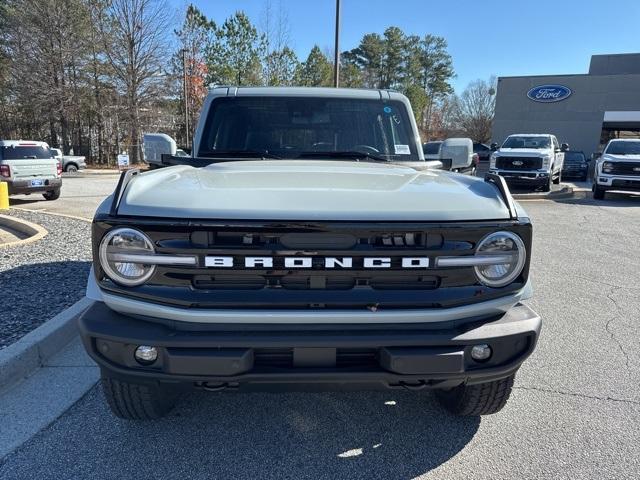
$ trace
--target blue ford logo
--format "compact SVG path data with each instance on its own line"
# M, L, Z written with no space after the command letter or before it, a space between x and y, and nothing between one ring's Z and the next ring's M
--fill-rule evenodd
M561 85L541 85L535 87L528 91L527 96L533 101L546 103L557 102L567 98L572 94L572 90L569 87Z

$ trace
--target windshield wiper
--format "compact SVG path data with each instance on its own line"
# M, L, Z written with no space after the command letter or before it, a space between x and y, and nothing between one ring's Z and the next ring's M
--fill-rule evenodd
M215 150L202 153L198 157L211 158L251 158L274 159L283 159L281 157L271 153L267 150Z
M357 161L365 160L363 161L383 162L387 163L391 161L387 158L366 152L356 151L327 151L323 152L319 151L309 151L305 152L301 152L297 158L318 158L341 159L353 159Z

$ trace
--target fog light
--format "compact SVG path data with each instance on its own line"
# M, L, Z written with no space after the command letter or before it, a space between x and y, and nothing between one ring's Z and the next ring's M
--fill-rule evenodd
M155 347L142 345L136 348L134 355L135 359L139 363L143 365L149 365L156 361L158 355L158 351Z
M490 358L492 354L492 350L490 346L486 344L480 344L472 347L471 352L471 356L474 360L479 361L484 361Z

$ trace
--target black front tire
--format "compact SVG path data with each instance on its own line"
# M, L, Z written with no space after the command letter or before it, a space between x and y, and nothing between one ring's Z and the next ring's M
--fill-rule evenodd
M177 392L173 390L158 384L138 384L119 380L102 373L101 379L104 395L113 414L120 418L128 420L151 420L161 418L171 411L177 401Z
M500 411L505 405L511 393L515 377L515 373L510 376L499 380L480 384L468 385L461 385L450 390L437 390L436 395L441 405L447 410L455 415L466 416L474 416L494 414Z
M552 187L552 178L550 175L547 181L542 187L542 191L545 192L550 192Z
M43 198L44 196L45 200L50 201L57 200L60 196L61 192L60 188L54 190L43 193Z
M598 187L597 183L595 186L594 184L593 194L593 198L599 200L603 200L605 197L606 190Z

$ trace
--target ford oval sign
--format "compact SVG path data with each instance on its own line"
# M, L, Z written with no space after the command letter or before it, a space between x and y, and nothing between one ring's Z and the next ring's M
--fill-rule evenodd
M528 91L527 96L532 100L538 102L548 103L561 101L567 98L572 94L572 90L568 87L563 85L541 85L535 87Z

